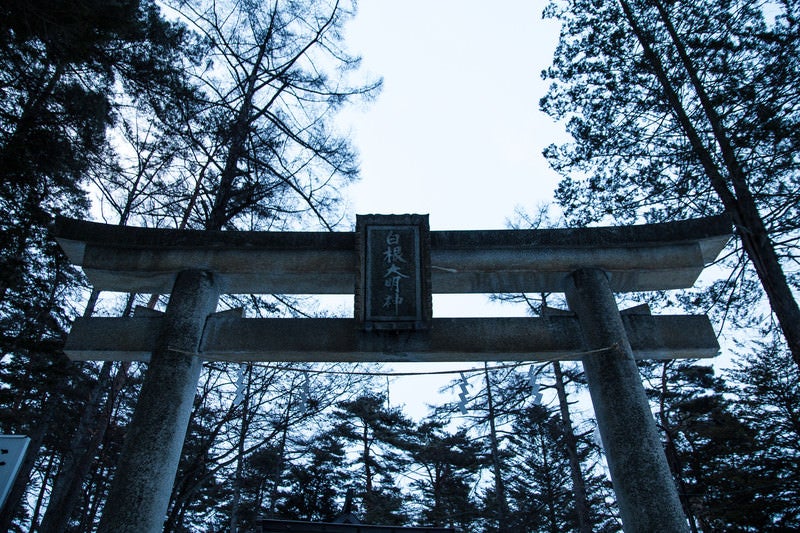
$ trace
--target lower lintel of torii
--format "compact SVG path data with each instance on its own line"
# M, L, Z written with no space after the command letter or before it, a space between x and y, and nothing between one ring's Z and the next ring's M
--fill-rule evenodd
M330 319L238 318L226 313L219 313L208 318L199 356L207 360L239 361L368 362L546 361L551 360L578 360L587 355L582 345L580 326L575 316L553 316L537 318L434 318L428 331L364 331L354 319ZM707 316L628 314L623 313L623 321L635 358L647 359L700 358L714 357L719 351L719 344ZM161 322L157 315L125 318L96 317L76 319L64 350L72 360L111 360L148 361L154 348Z

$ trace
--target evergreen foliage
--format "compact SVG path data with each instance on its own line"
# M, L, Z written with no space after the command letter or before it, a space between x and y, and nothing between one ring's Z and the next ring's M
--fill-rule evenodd
M55 471L43 465L46 455L36 456L52 432L63 432L77 425L75 408L88 398L87 389L93 381L94 366L69 363L61 351L69 321L76 315L73 304L78 298L79 278L46 230L55 214L83 217L88 205L83 187L95 160L107 154L107 131L115 122L118 88L125 87L131 101L144 101L167 85L161 77L173 72L171 54L176 54L182 42L182 32L159 17L153 2L33 2L6 2L0 10L0 150L0 310L4 385L20 395L20 408L27 411L24 421L7 419L2 426L5 433L28 433L32 438L31 450L0 519L2 529L9 527L15 512L24 512L18 504L22 501L26 481L33 478L43 492ZM61 433L61 447L48 465L58 465L58 456L68 451L69 434ZM18 400L12 399L2 407L11 409ZM36 521L40 508L37 504L32 515ZM50 476L36 476L43 468Z
M800 364L796 269L798 180L796 95L799 75L796 2L618 0L611 2L561 0L550 2L544 14L562 21L562 30L553 65L542 74L553 83L540 105L551 117L564 122L573 141L544 151L551 164L563 177L556 194L570 224L656 222L727 212L734 222L737 238L720 264L722 276L704 294L681 294L676 299L689 310L709 310L729 327L741 327L771 341L762 345L744 340L743 329L733 330L742 356L737 370L720 378L707 367L683 361L640 365L647 380L670 463L692 531L757 531L795 528L793 447L772 447L773 427L785 435L793 416L778 396L789 393L783 383ZM653 295L652 302L676 303L663 295ZM764 318L767 301L774 320Z
M418 501L422 509L417 519L421 525L441 527L456 527L463 531L470 531L479 517L479 504L471 495L481 470L486 467L485 451L480 443L471 438L465 428L460 429L453 433L447 433L442 421L428 420L420 423L415 429L408 451L413 465L422 468L421 476L411 485L419 491Z
M412 428L412 423L397 409L385 407L386 398L379 394L368 394L338 404L333 416L337 422L334 427L334 433L345 442L352 444L357 454L352 463L358 470L357 494L361 499L361 516L364 523L395 525L403 525L408 519L408 510L405 506L401 491L395 480L407 465L407 460L402 451L407 445L406 439Z
M564 444L564 433L559 419L544 406L534 405L527 408L516 418L510 443L513 476L509 478L508 487L513 511L511 521L512 530L529 532L538 531L554 532L577 530L577 525L568 456ZM581 452L586 453L586 447Z
M90 201L104 220L123 225L224 230L333 228L345 218L338 192L358 176L356 152L330 119L347 104L376 95L381 83L358 78L359 59L346 51L340 30L355 10L351 3L298 1L31 1L11 0L0 12L0 430L32 437L31 455L0 519L0 527L13 531L93 531L99 522L145 369L138 363L75 364L63 356L63 342L85 288L46 230L55 214L87 218ZM513 367L472 376L466 417L451 405L416 423L377 392L373 377L323 372L353 369L336 364L320 368L205 363L165 523L165 531L253 530L262 516L328 522L341 515L348 490L355 496L355 513L366 523L459 527L463 531L618 531L610 489L585 419L573 424L569 416L583 378L572 367L541 370L539 383L560 409L532 403L529 380ZM566 121L575 142L548 149L547 156L564 177L557 194L572 224L666 220L731 211L741 239L728 260L735 272L703 296L682 298L690 307L724 300L740 323L747 323L769 277L762 249L747 241L751 223L760 220L790 289L796 290L798 62L797 4L793 2L557 0L546 11L564 23L559 50L546 76L555 83L541 105L553 117ZM641 365L687 517L696 531L760 531L800 529L798 366L768 323L758 349L744 351L737 368L721 377L691 362ZM277 295L228 295L222 305L260 316L307 314L302 302ZM129 317L136 305L161 306L158 296L108 297L94 293L87 311ZM587 517L580 521L578 485L582 483Z
M350 477L345 467L346 461L346 444L333 433L312 435L308 440L307 447L310 457L307 461L293 461L286 474L286 488L282 492L281 500L278 504L279 516L297 520L331 522L342 514L342 489L348 485Z
M800 373L787 357L779 339L767 338L752 352L745 355L731 374L736 383L730 392L740 397L733 414L750 430L754 441L749 452L736 467L740 472L742 484L732 490L732 494L743 496L734 503L738 506L747 498L744 507L735 509L742 521L753 530L762 529L790 530L800 528L800 480L798 466L800 458L800 412L798 408L800 397ZM754 513L747 513L747 509L756 509Z
M800 366L800 312L793 292L797 289L796 249L797 237L798 144L796 95L800 78L796 30L797 6L794 2L620 0L613 2L578 0L551 2L545 13L564 24L553 64L543 75L553 82L540 107L552 117L565 122L573 141L561 146L550 146L545 153L553 167L564 176L555 195L573 224L581 225L598 221L628 223L640 220L655 222L727 212L735 223L738 240L725 265L733 272L715 286L706 305L719 303L731 317L752 318L753 305L765 294L796 362Z

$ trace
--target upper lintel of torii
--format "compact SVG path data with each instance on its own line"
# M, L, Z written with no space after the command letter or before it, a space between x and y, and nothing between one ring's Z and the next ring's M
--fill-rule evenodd
M730 219L724 215L666 223L630 226L526 230L430 231L431 288L433 293L486 293L561 292L564 278L575 269L591 266L608 272L614 292L624 292L691 288L705 266L714 260L732 235ZM357 263L356 232L238 232L159 229L110 225L59 217L52 228L55 236L74 264L81 266L95 290L168 294L179 270L202 269L214 272L225 293L352 294Z

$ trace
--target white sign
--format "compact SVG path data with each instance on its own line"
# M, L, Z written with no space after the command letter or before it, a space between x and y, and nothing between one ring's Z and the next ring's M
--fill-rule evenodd
M26 452L30 439L28 436L4 435L0 435L0 507L4 506L7 497L13 485Z

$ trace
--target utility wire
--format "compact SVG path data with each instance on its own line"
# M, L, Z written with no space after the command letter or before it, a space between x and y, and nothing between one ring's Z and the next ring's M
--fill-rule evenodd
M391 377L460 374L458 373L472 374L484 372L483 368L456 369L452 370L406 372L384 371L362 371L332 370L303 368L263 363L251 362L254 366L285 371L315 374L347 375ZM514 368L528 364L538 364L567 359L579 359L585 356L607 352L615 348L616 344L607 347L574 353L571 357L555 356L535 360L492 366L487 369L490 371ZM208 354L193 353L172 348L167 348L171 351L184 354L198 356L211 362L237 362L233 360L208 358Z

